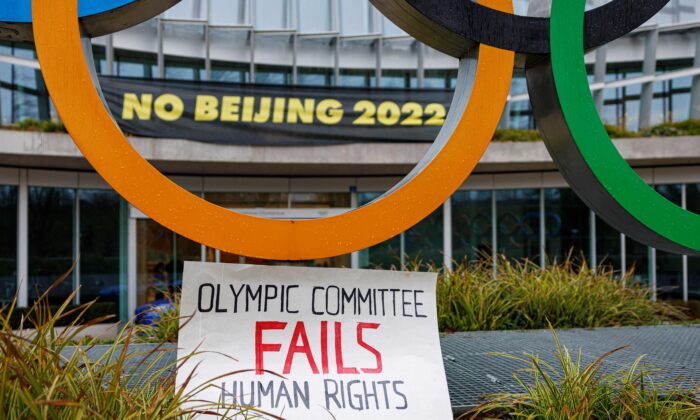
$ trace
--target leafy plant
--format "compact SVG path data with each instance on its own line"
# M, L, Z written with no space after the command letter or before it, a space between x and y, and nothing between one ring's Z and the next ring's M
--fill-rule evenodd
M135 341L142 343L156 343L177 342L181 319L179 314L180 310L180 297L178 293L174 295L169 295L168 298L170 305L157 307L152 310L157 320L151 325L139 325L134 327Z
M17 127L22 130L33 131L37 131L53 133L60 132L66 132L65 128L61 122L54 121L50 120L38 120L31 118L25 118L17 124Z
M604 125L604 126L609 136L614 139L623 138L634 138L642 136L639 132L629 131L623 128L617 126L611 125Z
M666 123L655 126L643 133L649 136L660 137L689 136L695 136L700 135L700 120L685 120L687 121Z
M608 375L601 373L606 358L624 348L614 349L587 365L583 366L580 349L573 358L568 349L561 344L554 330L550 326L556 345L556 365L551 365L534 354L517 355L501 354L497 356L518 360L525 366L526 379L518 374L514 375L523 390L519 393L501 393L487 397L488 401L465 415L469 418L494 417L565 420L572 419L697 419L700 414L700 406L693 393L667 384L658 384L653 379L655 373L642 365L643 355L626 369Z
M569 259L565 261L551 263L544 269L529 261L514 262L504 257L499 257L495 276L492 263L489 259L478 262L461 264L454 271L441 273L437 289L438 320L441 331L513 330L547 328L550 321L555 328L586 328L624 326L653 325L668 321L686 320L686 316L681 310L662 302L651 302L648 290L630 282L633 277L631 273L618 278L611 268L600 267L594 271L585 264Z
M538 142L543 140L538 130L533 130L511 129L498 129L494 135L493 140L499 142Z
M106 419L170 419L191 418L198 414L215 412L223 418L253 417L258 414L252 409L221 405L198 400L196 394L205 388L214 387L213 383L207 383L186 393L186 387L175 387L176 368L189 361L194 354L172 363L164 363L165 350L161 344L146 352L133 347L134 332L125 327L112 345L99 348L101 356L96 358L88 356L98 343L89 339L81 340L81 346L73 347L80 333L90 326L105 321L107 316L82 323L82 316L89 310L92 303L69 310L72 295L55 311L48 304L48 295L67 275L49 288L33 305L21 322L19 330L13 329L10 320L16 308L14 303L0 309L0 408L4 419L73 419L83 418ZM70 328L59 330L54 328L66 318L71 318ZM235 373L223 373L216 381Z

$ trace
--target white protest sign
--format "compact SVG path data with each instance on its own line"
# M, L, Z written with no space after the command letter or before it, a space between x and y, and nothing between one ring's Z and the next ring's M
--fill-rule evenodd
M255 407L267 413L287 419L352 419L359 418L404 419L452 419L452 414L438 336L435 290L437 274L361 270L250 266L246 265L185 263L180 316L193 318L181 329L178 345L179 360L195 351L201 352L186 362L176 373L179 387L192 375L187 391L206 383L213 384L197 394L197 399L209 402ZM231 371L240 373L222 377Z

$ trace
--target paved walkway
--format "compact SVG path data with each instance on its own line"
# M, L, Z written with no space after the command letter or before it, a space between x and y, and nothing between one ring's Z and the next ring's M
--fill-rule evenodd
M517 355L536 354L543 360L556 365L555 349L556 345L550 331L509 332L484 332L460 333L444 337L441 341L452 405L455 410L460 411L480 404L482 396L498 392L518 392L522 389L513 377L513 373L528 366L506 357L495 356L491 353L505 353ZM644 361L648 367L658 369L657 379L669 383L678 384L692 389L694 384L700 384L700 325L692 326L670 326L627 328L613 328L590 330L577 329L557 332L560 342L568 348L573 357L578 349L582 349L582 363L587 364L615 348L629 346L606 359L604 366L605 371L611 373L632 364L637 357L645 355ZM527 374L520 374L523 379L527 378Z
M517 355L536 354L543 360L556 366L555 343L550 331L508 331L504 332L477 332L452 334L441 339L442 349L452 404L455 411L460 412L480 404L483 396L498 392L517 392L522 389L513 377L513 373L528 366L515 360L494 355L492 353L505 353ZM700 325L692 326L669 326L586 330L578 329L557 332L560 342L569 349L573 356L578 349L582 349L582 363L587 364L613 349L623 346L629 346L607 359L604 366L606 372L614 372L633 363L638 356L644 355L647 366L659 369L657 380L686 386L691 390L695 384L700 384ZM176 354L173 346L169 346L170 350L150 368L157 369L174 364ZM150 345L131 346L130 351L145 352L155 347ZM91 357L97 357L106 347L97 347L90 350Z

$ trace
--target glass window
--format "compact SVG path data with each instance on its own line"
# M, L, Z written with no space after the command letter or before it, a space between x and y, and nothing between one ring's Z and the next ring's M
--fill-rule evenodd
M405 251L406 252L405 261L409 266L413 263L422 263L422 268L425 268L424 264L433 264L437 266L442 266L444 261L443 238L444 227L443 226L443 217L444 213L442 206L416 225L404 233Z
M106 190L80 190L80 286L81 302L87 302L98 298L100 302L113 302L116 315L119 307L119 299L122 292L120 288L120 208L121 204L119 196L115 192Z
M288 193L254 193L232 192L219 193L217 192L207 192L205 195L206 200L212 203L228 209L245 208L288 208Z
M397 236L372 247L359 252L360 268L378 268L389 269L393 267L401 268L401 252L402 234ZM358 204L362 206L379 197L381 193L360 193L358 196Z
M290 27L290 19L289 0L254 0L255 8L255 25L256 29L284 29Z
M291 84L291 69L287 67L275 66L257 65L256 67L255 82L261 84L267 84L284 85Z
M293 193L291 196L291 207L294 208L349 208L351 204L350 201L350 194L344 193Z
M5 304L12 300L15 294L17 281L16 275L17 261L17 188L12 186L0 186L0 304Z
M396 88L402 88L417 87L417 75L415 70L382 70L381 87Z
M137 275L138 279L137 298L138 306L163 298L165 293L174 289L175 279L173 253L175 244L173 233L151 219L137 220Z
M370 16L368 0L340 0L340 22L341 26L340 30L343 35L353 35L369 33L369 16Z
M199 61L181 60L170 58L166 58L165 65L165 79L175 80L196 81L205 79L204 63Z
M545 233L547 257L552 261L555 259L559 261L565 260L570 254L573 259L589 260L590 240L590 212L588 208L572 189L545 189Z
M117 76L122 77L147 78L154 78L158 75L155 55L140 54L136 55L130 55L116 55L113 73Z
M498 252L514 260L528 259L536 262L540 254L540 189L522 189L520 190L503 190L497 191L497 210Z
M74 247L74 216L75 194L74 189L29 187L29 212L28 216L29 250L29 274L28 289L30 301L37 300L55 281L68 272L76 258ZM72 274L54 289L49 295L50 304L61 304L69 297L73 290Z
M452 225L453 259L458 263L480 259L489 259L492 255L492 191L459 191L452 196Z
M426 70L424 76L424 87L429 88L442 89L451 87L452 71L446 70Z
M332 80L333 74L331 70L318 68L298 68L298 85L317 86L329 86L332 84Z
M248 1L244 0L209 0L209 22L214 25L239 25L248 23L249 21Z
M375 82L376 79L374 71L362 70L346 70L341 69L340 74L340 78L339 85L345 87L374 87L376 83Z
M620 233L604 221L600 217L596 216L596 248L598 264L612 269L618 272L622 270L621 245L622 238Z
M683 295L683 260L681 255L661 251L657 249L656 259L657 293L659 297L663 298L682 299ZM658 192L669 200L680 206L682 202L682 185L660 185L655 188Z
M185 261L192 261L199 262L202 258L202 250L201 245L191 240L177 234L174 234L175 249L174 251L175 255L174 262L174 282L176 290L180 288L182 284L184 265Z
M305 0L298 2L299 12L299 31L309 33L328 32L332 30L331 23L331 13L330 0Z
M626 259L627 265L627 269L633 273L633 282L644 286L649 285L649 260L650 248L626 236L626 245L627 255Z
M249 76L249 66L242 64L237 66L235 65L219 62L212 62L211 80L214 81L236 83L247 83L250 81Z

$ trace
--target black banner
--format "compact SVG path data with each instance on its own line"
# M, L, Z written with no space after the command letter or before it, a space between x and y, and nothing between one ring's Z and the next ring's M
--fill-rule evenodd
M271 145L294 145L335 144L347 142L432 142L443 123L453 94L450 90L373 89L266 85L131 79L127 78L101 77L100 82L106 99L113 114L125 133L136 136L183 139L226 144Z

